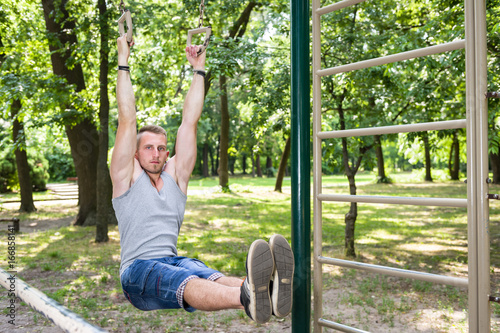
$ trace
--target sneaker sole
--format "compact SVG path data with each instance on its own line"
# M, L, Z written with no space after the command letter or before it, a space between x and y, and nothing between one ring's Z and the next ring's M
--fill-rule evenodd
M270 281L274 268L274 263L273 256L268 243L263 240L255 240L252 244L249 250L247 258L247 278L250 291L250 311L252 319L259 323L264 323L270 320L272 314L271 297L270 299L269 288Z
M282 235L273 235L269 242L271 250L273 254L275 265L273 280L272 302L274 315L280 318L287 316L292 311L293 295L294 256L292 250L287 240Z

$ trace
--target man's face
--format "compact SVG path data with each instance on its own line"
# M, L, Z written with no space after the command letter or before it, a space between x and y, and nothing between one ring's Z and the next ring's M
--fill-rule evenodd
M161 173L168 156L168 153L166 145L166 140L165 136L161 134L157 134L149 132L143 132L140 137L139 146L136 153L136 157L140 164L143 169L148 172L154 174Z

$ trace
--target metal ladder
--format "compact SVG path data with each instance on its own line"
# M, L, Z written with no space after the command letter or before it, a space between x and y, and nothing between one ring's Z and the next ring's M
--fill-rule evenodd
M322 332L323 326L345 332L365 332L322 318L322 279L323 265L332 265L363 270L370 272L468 288L468 302L469 332L490 332L490 263L488 226L489 222L488 165L488 123L487 94L486 29L486 9L484 0L465 0L465 39L401 53L325 69L321 69L321 16L362 2L365 0L345 0L322 8L319 0L312 0L313 29L313 195L314 251L313 257L314 269L314 332ZM383 204L460 207L467 207L468 235L468 278L459 278L406 270L326 257L322 253L322 204L329 201L340 202L357 202ZM466 128L467 134L467 199L394 197L337 195L322 194L321 142L326 139L359 136L451 129ZM466 119L407 125L378 127L321 132L321 77L327 76L455 50L465 48L466 60Z

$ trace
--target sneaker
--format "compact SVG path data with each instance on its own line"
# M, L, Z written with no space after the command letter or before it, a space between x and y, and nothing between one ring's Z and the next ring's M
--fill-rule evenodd
M294 264L294 258L292 250L287 240L282 235L273 235L270 239L269 243L274 259L275 268L272 279L272 298L273 314L280 318L287 316L291 312L292 308Z
M272 313L272 309L269 288L271 278L274 268L274 263L273 256L268 243L260 239L253 242L248 252L246 264L247 276L240 289L241 290L240 301L244 307L247 314L250 318L258 323L264 323L270 320Z

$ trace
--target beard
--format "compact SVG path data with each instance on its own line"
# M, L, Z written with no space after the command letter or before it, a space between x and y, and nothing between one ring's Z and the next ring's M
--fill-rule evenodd
M159 174L162 172L163 168L160 164L153 164L146 167L141 164L141 166L147 173L154 174Z

